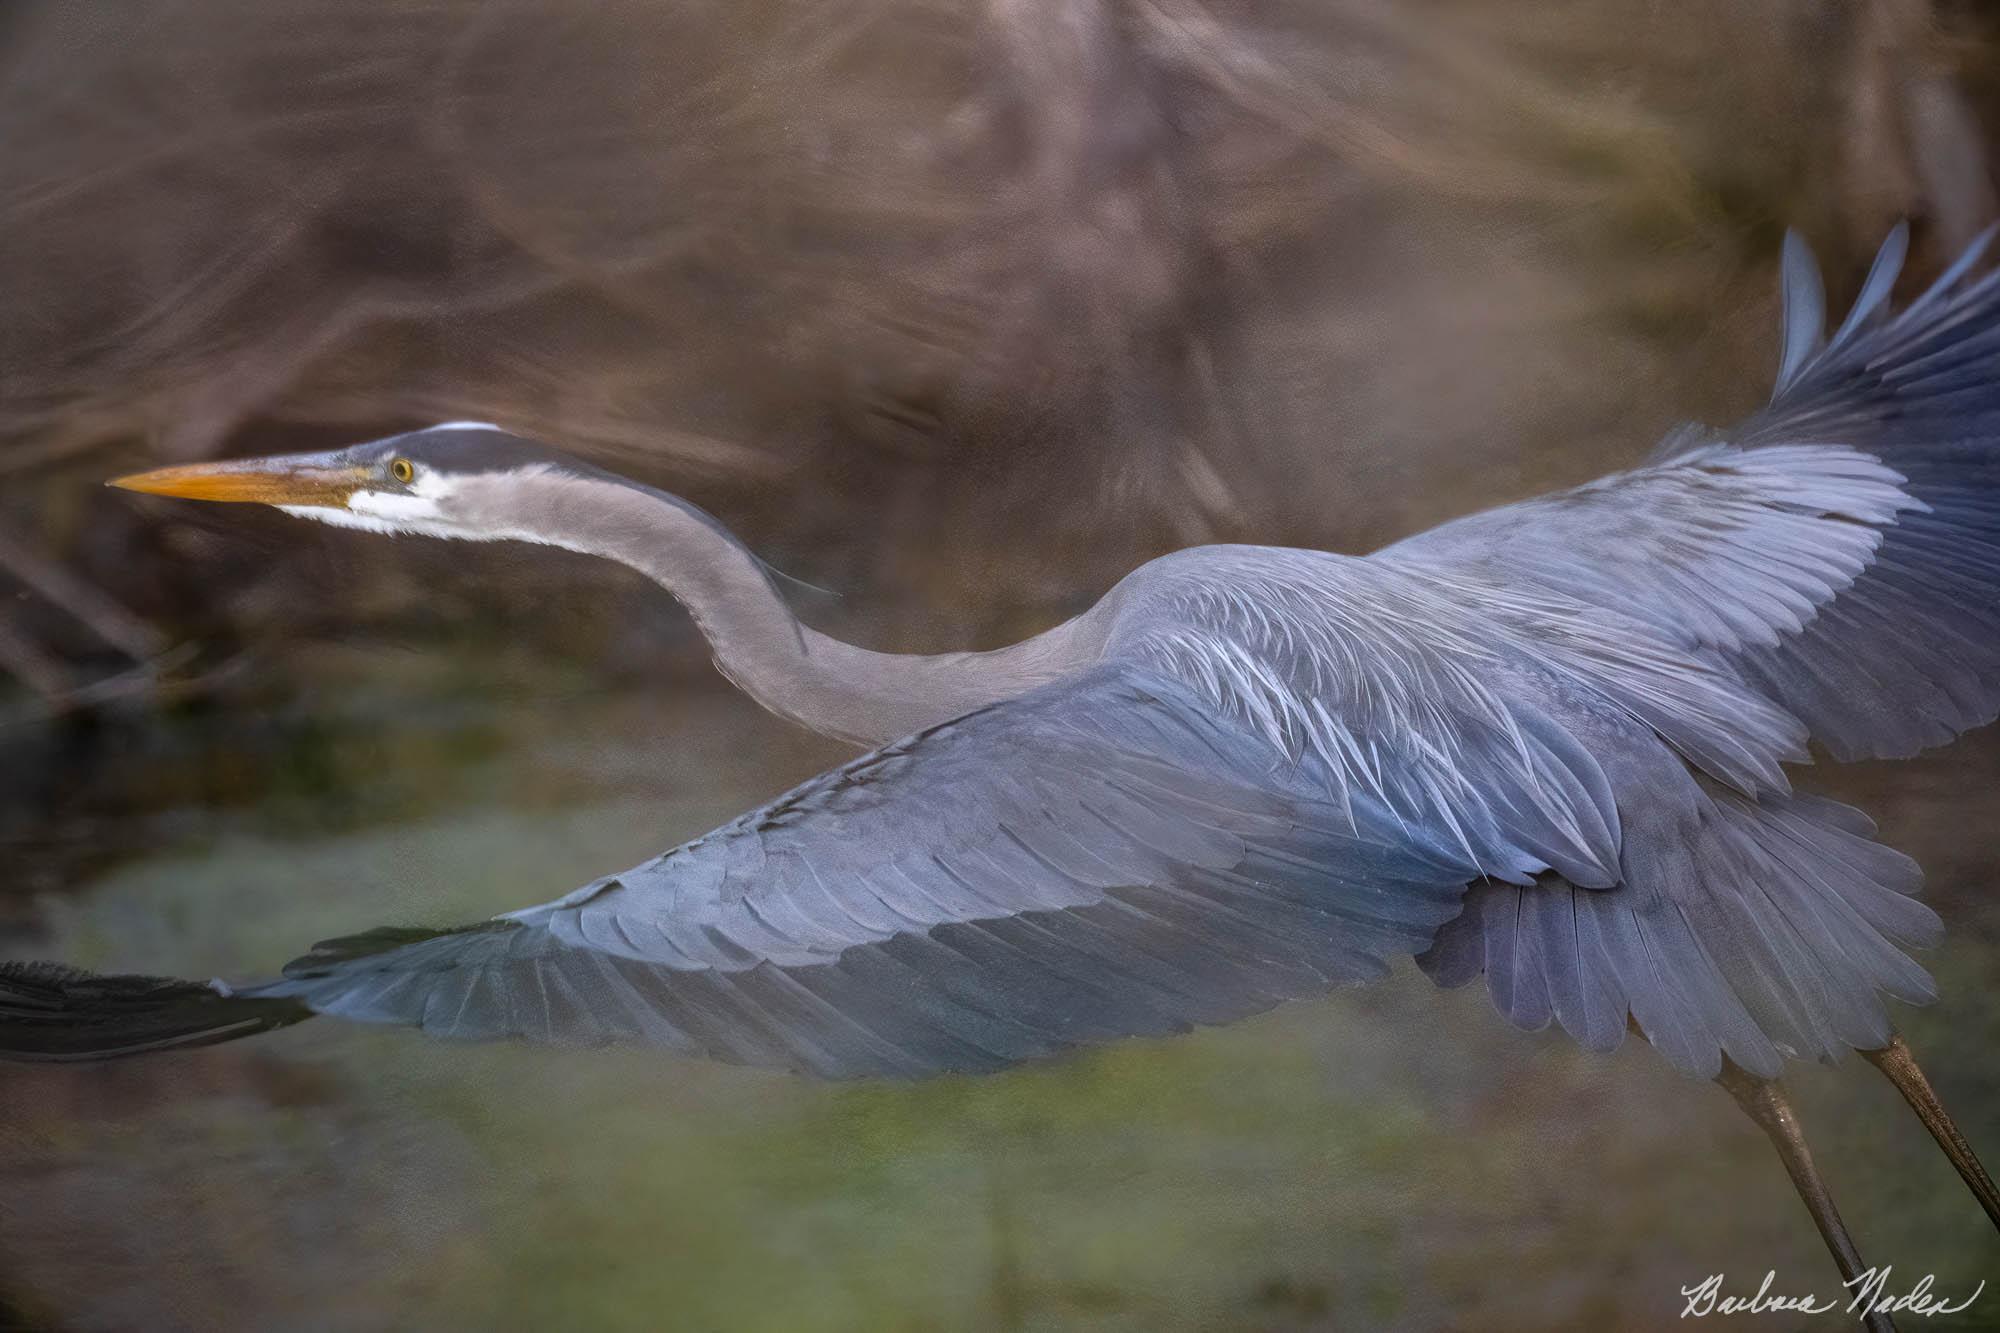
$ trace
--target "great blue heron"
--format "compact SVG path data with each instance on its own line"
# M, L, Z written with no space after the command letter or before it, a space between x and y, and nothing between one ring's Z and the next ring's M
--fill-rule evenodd
M1815 741L1835 759L1909 755L1995 718L2000 683L2000 275L1969 279L1984 239L1899 316L1887 304L1907 246L1901 228L1886 243L1850 316L1827 341L1818 271L1801 242L1787 240L1783 360L1770 406L1728 432L1677 429L1644 465L1570 490L1463 518L1363 557L1243 545L1186 549L1144 564L1079 617L1006 649L932 656L881 654L822 635L794 617L755 557L696 506L485 425L458 422L329 453L163 468L113 483L157 495L256 503L367 532L546 543L623 562L662 583L691 612L728 679L789 720L875 749L710 833L550 902L455 930L380 929L319 944L272 982L232 987L14 963L0 969L0 1052L30 1058L86 1060L230 1040L323 1014L465 1038L648 1042L679 1051L836 1077L992 1070L1089 1042L1228 1021L1341 984L1373 980L1407 954L1444 986L1484 975L1499 1012L1525 1029L1555 1021L1589 1049L1611 1050L1632 1026L1679 1070L1721 1082L1773 1139L1845 1276L1861 1267L1776 1081L1786 1058L1829 1061L1861 1049L1896 1081L1997 1224L2000 1198L1894 1031L1880 996L1932 1000L1932 979L1898 948L1938 939L1913 863L1875 842L1860 812L1791 790L1785 771Z

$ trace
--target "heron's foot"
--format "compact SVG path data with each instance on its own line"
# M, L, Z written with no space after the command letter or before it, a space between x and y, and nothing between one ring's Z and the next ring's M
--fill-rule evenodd
M1897 1033L1887 1047L1862 1053L1894 1084L1964 1180L1995 1227L2000 1230L2000 1191L1939 1099L1902 1036Z
M1722 1071L1715 1080L1764 1131L1781 1157L1795 1187L1840 1270L1844 1282L1852 1283L1867 1269L1812 1158L1795 1113L1779 1081L1751 1074L1725 1058ZM1894 1333L1894 1324L1886 1313L1871 1311L1864 1319L1864 1326L1876 1333Z

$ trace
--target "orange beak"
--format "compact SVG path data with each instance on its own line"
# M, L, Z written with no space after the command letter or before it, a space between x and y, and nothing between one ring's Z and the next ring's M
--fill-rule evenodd
M111 479L107 485L137 492L208 501L339 507L369 478L369 471L338 460L333 454L311 454L172 466Z

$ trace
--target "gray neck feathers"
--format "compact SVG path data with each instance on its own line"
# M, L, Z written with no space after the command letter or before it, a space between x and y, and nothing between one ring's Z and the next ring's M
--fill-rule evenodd
M685 607L707 639L719 670L766 708L820 732L861 743L883 742L1025 691L1092 660L1103 644L1087 615L1017 644L990 652L917 655L879 653L831 638L800 622L774 589L762 564L713 517L674 496L615 479L581 476L550 469L463 480L454 494L454 508L487 535L549 544L613 560L638 570L662 585Z

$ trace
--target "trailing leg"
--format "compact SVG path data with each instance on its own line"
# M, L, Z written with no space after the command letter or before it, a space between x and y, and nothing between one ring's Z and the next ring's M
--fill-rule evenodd
M1726 1059L1716 1081L1765 1132L1777 1150L1799 1194L1841 1272L1844 1282L1853 1282L1866 1268L1812 1159L1799 1122L1779 1082L1750 1074ZM1864 1326L1876 1333L1893 1333L1894 1325L1886 1314L1871 1311L1864 1319Z
M1901 1035L1896 1034L1887 1048L1862 1052L1893 1083L1924 1124L1977 1199L1991 1222L2000 1230L2000 1194L1972 1148L1942 1104Z

